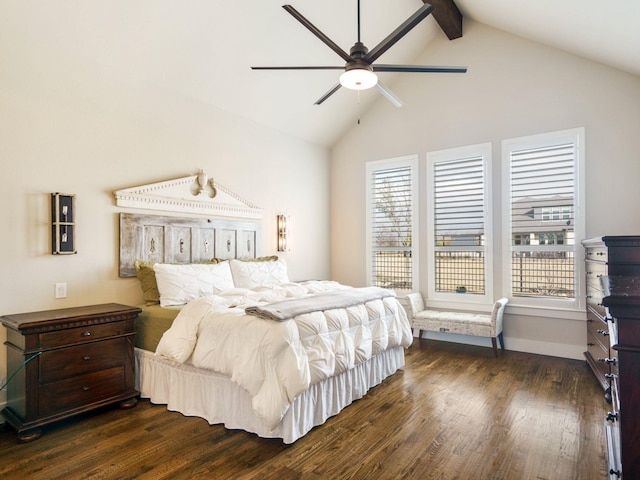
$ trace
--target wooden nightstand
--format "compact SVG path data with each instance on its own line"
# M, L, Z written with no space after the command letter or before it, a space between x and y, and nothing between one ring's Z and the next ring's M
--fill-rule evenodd
M112 303L106 304L3 316L0 320L7 329L7 377L18 371L7 387L7 406L2 412L8 423L17 430L19 442L37 439L41 434L40 426L115 402L120 402L121 409L135 406L139 392L135 390L134 359L134 320L142 310L134 307Z

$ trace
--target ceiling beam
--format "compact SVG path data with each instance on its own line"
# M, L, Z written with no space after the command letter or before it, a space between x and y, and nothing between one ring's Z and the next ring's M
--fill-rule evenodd
M458 8L455 4L453 0L423 0L423 3L430 3L434 8L432 15L446 35L451 40L462 37L462 15Z

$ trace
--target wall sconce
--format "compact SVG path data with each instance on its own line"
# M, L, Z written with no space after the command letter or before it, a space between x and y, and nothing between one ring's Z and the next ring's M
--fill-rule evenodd
M61 194L56 192L51 194L52 241L52 254L76 254L75 245L75 195Z
M277 217L277 252L283 252L288 250L288 231L287 218L285 215L279 214Z

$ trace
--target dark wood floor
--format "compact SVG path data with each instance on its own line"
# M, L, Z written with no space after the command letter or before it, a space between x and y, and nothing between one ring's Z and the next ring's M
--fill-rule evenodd
M13 429L0 427L0 479L251 479L475 479L540 479L585 480L606 478L605 442L603 420L608 405L584 362L507 351L501 358L495 359L491 349L418 339L407 352L405 368L339 414L290 446L240 431L230 431L197 418L188 418L142 399L132 411L107 408L45 428L42 438L30 443L18 444Z

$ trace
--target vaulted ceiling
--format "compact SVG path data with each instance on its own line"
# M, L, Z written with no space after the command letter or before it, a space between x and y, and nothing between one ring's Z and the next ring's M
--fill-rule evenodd
M86 79L98 77L111 82L195 102L205 109L221 109L321 145L331 146L372 101L385 101L375 89L361 93L359 100L355 93L342 88L320 107L313 103L337 81L340 71L251 71L251 65L341 65L344 61L281 8L283 1L269 0L224 1L220 0L111 0L107 1L61 0L46 3L39 0L5 0L0 5L0 63L4 68L69 84L81 91L88 88ZM640 76L640 0L614 0L607 2L592 0L454 0L432 0L436 10L380 58L385 63L411 64L437 36L455 37L460 26L455 7L464 17ZM347 52L357 38L356 0L289 0L295 8ZM371 49L420 7L422 0L361 0L362 41ZM394 74L385 74L384 82L393 88Z

